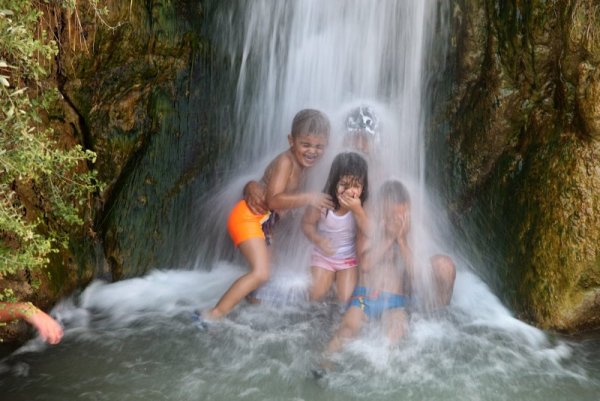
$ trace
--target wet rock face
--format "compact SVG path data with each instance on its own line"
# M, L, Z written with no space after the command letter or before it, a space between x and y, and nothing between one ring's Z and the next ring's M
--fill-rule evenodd
M169 266L160 256L170 257L169 251L181 245L177 233L178 227L184 227L191 212L190 199L208 185L220 147L220 139L210 127L218 113L210 104L209 86L219 89L209 78L212 52L207 40L201 35L205 1L110 1L105 1L107 14L97 14L92 2L78 1L74 11L57 4L40 3L45 16L39 23L60 43L48 86L57 86L64 99L50 111L49 122L60 137L60 143L81 144L97 153L96 170L106 189L93 199L93 210L86 210L86 225L69 234L69 248L51 255L48 270L34 277L28 274L5 278L19 298L32 301L44 310L96 278L111 280L140 275L152 268ZM6 341L24 341L27 337L27 324L0 327L0 338ZM34 282L40 282L39 288L33 289Z
M578 110L582 121L582 127L585 133L595 140L600 140L600 71L597 67L586 62L579 64L578 72L577 103Z
M452 62L455 82L448 114L450 128L444 140L448 150L447 164L438 172L447 178L445 190L457 228L477 251L473 255L482 275L520 316L543 327L571 331L598 326L600 283L600 40L600 5L590 0L548 2L538 1L531 2L479 0L461 0L454 2Z
M109 2L106 24L100 24L91 16L82 16L82 35L89 39L85 50L65 48L61 55L62 93L80 116L80 129L88 144L98 155L96 166L100 177L107 185L101 197L102 207L97 218L97 229L104 250L100 270L107 280L141 275L151 268L169 266L169 254L178 246L177 228L185 226L190 210L191 187L199 193L209 180L220 150L226 151L219 136L210 127L218 115L211 96L227 97L219 90L218 79L209 74L213 65L218 69L220 64L211 60L212 50L202 32L207 1L155 1Z

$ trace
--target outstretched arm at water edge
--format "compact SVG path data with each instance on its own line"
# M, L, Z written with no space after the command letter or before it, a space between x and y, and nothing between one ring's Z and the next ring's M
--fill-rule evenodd
M5 322L19 319L23 319L37 329L41 338L45 341L51 344L55 344L59 343L63 335L63 330L59 323L50 316L36 307L30 302L11 303L5 302L0 302L0 322Z

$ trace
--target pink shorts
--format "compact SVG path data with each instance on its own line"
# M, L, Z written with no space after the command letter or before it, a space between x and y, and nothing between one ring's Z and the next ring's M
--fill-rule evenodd
M311 256L311 266L322 268L329 271L335 272L351 268L357 267L358 263L356 258L338 259L331 257L326 256L316 252L313 252Z

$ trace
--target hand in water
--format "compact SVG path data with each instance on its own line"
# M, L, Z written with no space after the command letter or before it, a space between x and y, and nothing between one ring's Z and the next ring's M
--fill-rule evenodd
M36 308L32 315L27 317L26 320L37 329L41 338L49 344L56 344L60 342L63 336L63 330L60 324L50 316L44 312Z

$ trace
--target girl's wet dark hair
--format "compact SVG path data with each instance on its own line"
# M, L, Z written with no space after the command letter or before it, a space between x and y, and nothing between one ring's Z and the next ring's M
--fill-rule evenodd
M350 176L355 177L358 181L362 183L363 189L360 198L362 205L367 200L369 191L368 184L368 168L366 160L359 154L355 152L344 152L337 155L333 161L330 170L323 192L324 192L331 196L335 206L335 210L339 209L340 205L337 196L337 185L341 178L345 176Z

